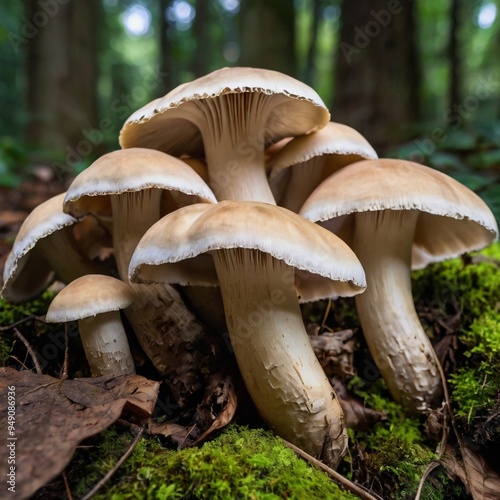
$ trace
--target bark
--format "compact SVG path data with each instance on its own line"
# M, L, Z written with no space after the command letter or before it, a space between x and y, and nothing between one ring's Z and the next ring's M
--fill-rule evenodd
M240 65L271 69L285 73L291 76L296 76L295 49L295 12L293 0L249 0L241 3L240 17L241 21L241 48Z
M450 68L449 81L449 109L453 109L460 100L461 91L460 93L461 71L460 58L458 44L458 37L460 10L460 4L459 0L452 0L450 7L450 27L448 47L448 59Z
M384 0L360 0L356 2L343 0L342 5L340 40L337 56L335 74L335 95L332 109L334 120L347 124L361 132L376 149L411 138L410 124L419 116L419 92L420 78L417 61L417 51L415 43L416 29L413 9L415 3L408 0L400 2L388 2Z
M97 44L96 27L100 13L98 0L89 0L82 2L71 0L67 3L55 2L52 10L43 10L38 0L25 0L25 12L26 20L32 23L37 31L27 44L28 102L28 111L31 117L27 131L29 140L44 147L66 151L68 147L76 148L79 142L85 139L84 130L89 131L97 127Z

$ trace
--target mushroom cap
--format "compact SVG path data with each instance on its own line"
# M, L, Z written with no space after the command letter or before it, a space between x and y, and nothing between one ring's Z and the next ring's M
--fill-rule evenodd
M201 279L189 270L191 264L197 265L197 257L207 257L206 253L223 249L238 248L252 249L269 254L301 272L296 280L298 292L303 300L314 300L319 297L351 296L362 292L366 285L364 272L357 258L349 247L333 234L286 209L259 202L244 202L224 201L215 205L199 204L184 207L164 217L150 228L143 237L136 249L131 260L129 274L132 281L151 282L155 281L184 284L217 284L216 271L207 272Z
M327 156L327 166L334 169L365 159L377 159L378 155L366 139L356 130L346 125L334 122L329 122L322 128L310 134L293 138L290 142L286 143L271 160L271 167L270 180L273 180L291 166L297 165L319 156Z
M412 269L421 269L431 263L458 256L466 252L480 249L490 244L498 234L498 227L494 216L484 201L470 189L445 174L417 163L395 159L364 160L350 165L332 175L320 184L303 205L300 215L311 221L328 221L324 225L338 234L350 245L352 240L354 218L351 214L369 211L392 210L414 210L419 211L414 238L412 258Z
M106 275L90 274L78 278L70 283L58 293L49 306L45 321L59 323L78 320L108 312L123 309L131 305L134 299L134 292L130 286L118 279Z
M6 300L15 303L30 299L45 290L55 278L55 274L44 258L35 251L37 242L62 228L75 224L78 220L62 211L65 192L53 197L36 207L27 217L21 227L16 237L10 254L5 264L3 278L4 283L1 294Z
M149 149L137 148L133 148L125 150L118 150L107 154L101 157L76 177L68 189L64 203L64 211L79 217L92 212L98 216L111 216L111 208L109 196L155 188L160 189L178 191L200 199L195 201L217 202L215 197L210 189L194 169L182 161L167 154Z
M202 100L210 100L226 94L241 94L256 93L267 94L270 98L266 106L272 106L264 132L264 143L269 145L285 137L307 134L325 125L329 120L330 114L319 95L307 85L289 76L275 71L248 67L233 67L220 69L195 80L178 86L163 97L155 100L133 113L126 121L120 133L120 145L124 148L138 146L161 150L177 156L184 154L195 156L203 156L203 142L198 127L193 120L192 112ZM240 112L245 112L243 105Z

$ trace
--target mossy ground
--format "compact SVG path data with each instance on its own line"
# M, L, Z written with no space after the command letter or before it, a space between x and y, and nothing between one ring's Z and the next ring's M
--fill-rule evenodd
M275 500L282 499L330 499L349 500L357 497L343 491L323 472L300 459L277 438L263 430L231 425L216 438L199 447L175 451L163 447L156 439L146 438L141 440L133 453L116 474L94 498L106 500L131 499L199 499L216 500L249 499ZM91 448L80 449L76 454L71 467L67 471L69 483L74 495L79 498L91 489L121 456L132 438L130 433L115 427L85 443Z
M485 251L435 265L413 274L415 303L425 328L435 344L445 341L448 350L446 370L455 415L469 440L487 448L500 445L498 388L500 384L500 246L497 242ZM342 492L322 473L304 463L267 432L231 426L217 438L199 448L174 451L152 438L144 438L129 459L96 498L152 498L156 499L241 498L269 499L276 498L354 498ZM345 300L335 304L326 324L333 329L352 328L358 331L359 347L355 362L359 374L347 385L369 407L384 411L387 418L366 431L350 432L350 452L339 469L344 475L363 484L386 499L414 498L420 478L428 464L434 460L437 442L427 440L422 420L410 419L396 403L392 402L364 346L352 300ZM128 431L115 427L88 441L76 454L67 471L71 489L76 497L83 495L114 465L132 438ZM440 466L427 478L422 497L435 500L468 498L460 482L450 480ZM52 297L45 293L39 300L20 306L10 306L0 302L0 325L5 326L27 315L43 315ZM1 363L16 364L13 354L31 368L26 351L11 333L2 332L0 343ZM30 322L31 336L25 335L41 354L48 337L54 345L60 343L61 333L39 322ZM53 491L64 492L63 480L59 479L40 493L39 498L50 498ZM58 354L56 366L49 364L44 372L58 374L62 350ZM325 303L309 313L317 315L311 319L322 322Z

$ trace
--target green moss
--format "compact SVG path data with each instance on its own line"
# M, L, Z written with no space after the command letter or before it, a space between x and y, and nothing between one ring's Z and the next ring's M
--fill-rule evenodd
M427 442L421 431L422 424L419 420L408 417L400 405L391 400L383 380L379 378L374 384L370 385L356 377L350 383L348 388L364 400L365 405L385 413L387 419L376 424L367 432L349 430L351 446L363 451L363 461L359 463L353 463L354 470L359 470L362 476L368 476L372 478L375 491L385 498L396 499L414 498L420 479L427 465L432 462L435 457L433 450ZM446 498L438 492L443 489L443 482L437 482L425 484L422 498ZM360 476L359 480L365 479Z
M341 500L358 498L350 494L345 493L324 473L301 460L270 433L262 430L250 430L243 427L229 426L219 437L199 447L175 451L166 449L154 439L143 439L130 457L107 485L95 498L110 499L232 499L236 498L269 500L282 498L299 499L305 498L314 499L335 498ZM72 484L73 494L78 497L84 495L114 464L126 448L131 439L130 433L120 433L116 430L107 430L102 436L99 446L89 453L88 449L75 458L68 473L71 482L79 478L77 485Z
M469 425L478 411L487 410L493 407L500 383L500 312L493 311L485 314L472 323L468 330L461 335L461 340L469 348L464 354L466 360L464 364L456 373L451 375L450 382L453 387L452 397L456 407L455 412L456 416L466 418Z
M456 416L464 418L470 424L478 412L493 407L500 382L500 286L500 244L498 242L481 251L462 258L454 259L430 266L425 270L414 273L414 295L418 310L425 312L423 322L430 336L435 335L443 322L456 332L459 343L455 372L448 377L452 388L451 395Z

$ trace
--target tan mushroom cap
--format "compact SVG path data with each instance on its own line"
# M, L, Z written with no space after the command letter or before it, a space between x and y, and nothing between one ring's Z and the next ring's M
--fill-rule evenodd
M193 81L180 85L163 97L153 101L131 115L127 120L120 133L120 145L124 148L138 146L161 150L177 156L188 154L195 156L203 156L203 142L198 128L191 114L201 100L210 100L226 94L242 94L257 93L270 96L265 105L271 107L265 129L262 130L264 143L269 145L285 137L307 134L323 126L328 122L330 115L319 95L307 85L291 77L275 71L245 67L221 68ZM245 107L242 103L241 110L234 109L238 121L238 111L243 112Z
M484 201L472 191L452 178L431 168L408 161L392 159L364 160L348 166L329 177L313 192L305 203L300 214L311 221L328 221L323 224L338 234L350 245L352 236L353 222L352 214L359 212L387 210L415 210L420 212L416 225L412 257L412 269L420 269L431 263L458 256L466 252L480 249L490 244L498 234L498 227L493 214Z
M351 296L363 292L365 285L364 272L357 258L349 247L333 234L285 209L260 202L240 202L224 201L215 205L197 204L182 208L164 217L150 228L141 240L131 260L129 275L132 281L177 283L182 284L209 284L194 282L194 273L183 271L197 262L196 258L220 249L239 248L252 249L269 254L302 272L297 282L298 294L307 300L313 300L319 280L327 291L324 296ZM211 284L217 284L214 270Z
M354 162L366 159L377 159L378 155L366 139L356 130L346 125L334 122L329 122L322 128L311 134L296 137L284 145L272 159L271 164L270 180L273 180L289 168L303 163L315 157L322 156L328 156L327 161L324 167L329 170L328 175L337 169Z
M108 276L95 274L83 276L73 281L60 291L51 303L46 316L48 322L59 323L78 320L104 313L124 309L131 305L134 299L134 292L129 285L118 279Z
M64 204L64 212L79 216L89 213L104 216L111 216L111 207L108 196L154 188L179 191L199 200L215 203L216 199L211 190L196 172L184 162L167 154L149 149L133 148L125 150L118 150L107 154L101 157L76 177L68 189Z
M62 208L65 192L48 200L37 207L27 216L16 237L10 254L6 262L3 275L4 285L1 293L4 298L12 302L19 302L35 296L45 290L55 278L54 271L42 256L33 251L40 240L65 227L75 225L77 219L63 212Z

